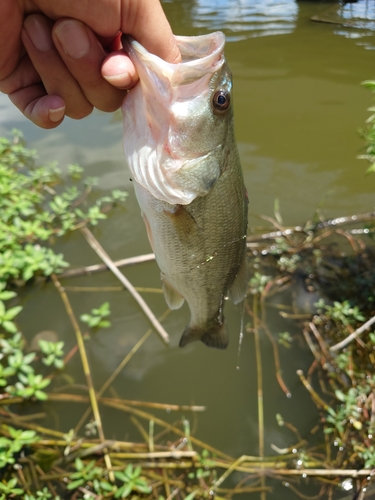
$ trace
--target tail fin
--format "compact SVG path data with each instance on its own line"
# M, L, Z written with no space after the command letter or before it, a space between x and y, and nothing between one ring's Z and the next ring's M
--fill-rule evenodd
M182 335L180 341L179 346L182 347L192 342L197 340L201 340L205 344L210 347L221 349L225 349L228 345L229 340L228 335L227 328L224 320L222 323L216 323L208 328L199 328L188 325Z

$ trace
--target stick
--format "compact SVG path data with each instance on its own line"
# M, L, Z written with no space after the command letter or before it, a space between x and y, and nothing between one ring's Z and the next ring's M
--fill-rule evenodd
M97 426L99 436L101 441L104 442L105 440L100 413L92 379L83 337L67 296L63 290L59 281L56 276L52 274L52 280L61 297L70 320L76 335L77 342L81 358L83 368L88 388L90 401L93 413ZM112 483L115 479L112 470L111 460L106 449L104 451L104 458L106 466L109 472L109 477Z
M122 274L96 239L88 228L85 227L80 230L89 244L111 271L125 287L137 302L143 311L166 344L169 344L169 336L139 293L135 289L126 277Z
M371 318L360 327L348 336L347 338L331 347L330 346L330 351L336 351L344 347L361 334L366 330L370 328L371 325L375 323L375 316Z
M305 377L302 370L297 370L297 374L305 387L309 392L311 394L312 398L317 405L318 406L324 408L326 411L329 407L329 405L324 401L320 397L314 390L310 384Z
M375 212L369 212L367 213L331 219L314 224L309 227L297 226L293 228L285 228L284 230L274 231L258 235L249 236L247 239L248 247L250 247L249 243L267 240L272 240L281 237L287 237L295 233L301 233L308 234L308 233L327 228L334 228L339 226L372 220L375 218Z
M120 364L101 388L98 393L99 399L102 395L113 382L117 376L122 370L135 353L143 344L146 341L153 331L151 327L136 344L130 351ZM90 414L90 406L83 415L78 423L75 428L75 432L77 433L87 418ZM158 320L162 321L170 311L169 308Z
M76 277L81 276L87 274L91 274L105 271L110 269L106 264L98 264L74 269L70 269L59 275L60 278L65 278ZM155 260L155 257L153 253L127 258L112 262L114 265L119 268L133 265L141 263Z

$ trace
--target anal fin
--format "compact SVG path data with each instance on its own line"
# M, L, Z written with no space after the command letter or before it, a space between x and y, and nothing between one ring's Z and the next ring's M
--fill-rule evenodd
M162 274L161 279L162 277L162 285L165 299L169 308L173 310L179 309L183 304L185 299L172 287L166 279L164 275Z
M246 295L247 288L248 274L247 265L246 252L236 277L229 290L228 293L230 299L234 304L238 304L243 300Z

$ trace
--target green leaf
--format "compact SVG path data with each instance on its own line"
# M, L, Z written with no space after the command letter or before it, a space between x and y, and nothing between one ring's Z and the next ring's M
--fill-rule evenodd
M194 491L187 496L186 495L185 500L193 500L197 494L198 494L200 490L196 490Z
M129 496L133 489L132 484L133 483L130 483L126 484L117 490L117 491L114 496L116 497L114 498L125 498Z
M3 316L4 320L11 320L22 311L22 306L16 306L12 308L7 310Z
M0 292L0 300L8 300L17 296L18 295L14 292L10 291L4 291Z
M36 390L35 393L35 397L39 400L44 401L48 399L48 395L43 391L39 390Z
M82 478L75 481L70 482L67 486L68 491L69 490L71 490L75 489L84 484L84 478L83 480Z
M27 354L23 357L23 362L26 364L30 364L35 359L36 355L36 353L35 352L31 352Z
M2 325L5 330L10 333L16 333L18 330L17 326L12 321L8 321L6 320L2 322Z

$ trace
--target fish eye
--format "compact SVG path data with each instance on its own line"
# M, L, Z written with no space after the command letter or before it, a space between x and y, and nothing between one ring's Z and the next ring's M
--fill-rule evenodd
M223 112L225 111L229 108L230 104L230 94L226 91L221 89L221 90L216 91L213 96L213 106L215 110L219 112Z

